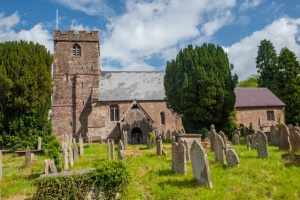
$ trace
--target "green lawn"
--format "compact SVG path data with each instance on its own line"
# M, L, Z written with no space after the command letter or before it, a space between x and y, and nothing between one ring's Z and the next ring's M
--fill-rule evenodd
M168 143L163 145L168 157L157 157L155 149L146 149L146 145L128 145L126 152L126 160L132 179L126 199L130 200L135 199L290 199L300 199L300 166L286 165L280 155L286 152L278 151L277 147L269 146L270 158L261 159L257 157L257 150L248 151L245 145L238 145L232 146L239 156L240 162L240 166L231 168L214 162L214 154L208 151L208 156L210 167L211 179L213 188L211 189L204 185L198 185L193 176L191 165L191 161L187 161L187 175L173 174L171 170L171 144ZM28 170L25 166L25 158L11 155L4 155L3 160L3 178L0 184L1 195L2 199L23 199L30 196L35 190L31 182L43 173L44 163L45 157L40 156L36 156L36 159ZM70 170L75 170L93 167L94 163L106 158L106 144L100 144L94 143L92 147L85 146L85 154L79 157L79 162L74 165ZM117 157L117 150L115 154Z

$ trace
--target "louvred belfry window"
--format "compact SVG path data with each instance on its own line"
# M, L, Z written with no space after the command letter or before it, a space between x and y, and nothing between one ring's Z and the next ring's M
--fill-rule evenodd
M78 44L74 44L72 48L72 55L75 56L81 56L81 48Z

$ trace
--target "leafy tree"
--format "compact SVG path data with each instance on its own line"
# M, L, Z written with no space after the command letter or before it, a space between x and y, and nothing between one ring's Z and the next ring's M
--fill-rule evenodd
M300 121L300 75L299 77L300 71L300 66L299 61L297 61L296 55L291 51L287 48L283 48L280 53L278 57L278 71L276 77L277 88L279 88L276 93L282 101L286 103L285 114L286 123L294 124Z
M0 100L0 131L5 148L23 149L27 146L35 149L38 136L42 136L45 143L48 140L51 132L51 124L48 118L49 109L51 108L51 99L50 99L52 91L51 76L51 67L53 59L52 55L48 52L44 46L30 42L21 41L19 42L10 42L0 43L0 85L1 89Z
M260 43L259 47L258 48L258 54L256 58L256 68L258 68L258 72L259 76L258 81L259 87L266 87L270 89L272 91L276 90L275 75L277 72L277 56L276 51L273 45L270 40L263 39Z
M237 76L232 76L231 74L232 64L230 67L228 58L222 47L211 44L204 44L201 46L196 46L194 49L192 45L190 45L186 48L181 50L177 55L175 60L167 62L166 73L164 80L164 84L168 106L172 110L182 116L184 126L187 132L195 132L204 127L210 127L210 124L215 124L218 128L228 132L228 123L229 117L234 109L235 99L234 89L237 81Z
M254 88L258 87L258 75L251 75L251 76L246 79L246 80L238 82L237 85L237 87L241 87Z

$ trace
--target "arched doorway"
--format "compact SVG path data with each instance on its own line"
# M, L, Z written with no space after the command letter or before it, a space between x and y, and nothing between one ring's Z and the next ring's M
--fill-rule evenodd
M132 129L131 134L131 139L133 144L139 144L143 142L142 133L141 129L137 127L136 127Z

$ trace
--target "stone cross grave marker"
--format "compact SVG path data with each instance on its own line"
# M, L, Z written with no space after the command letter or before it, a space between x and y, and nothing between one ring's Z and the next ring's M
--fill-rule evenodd
M233 166L239 166L240 161L239 160L238 156L234 150L233 149L229 149L226 154L226 159L228 166L232 167Z
M262 158L269 157L268 144L267 145L268 140L266 135L261 131L258 131L256 135L256 141L257 147L258 157Z
M209 164L206 152L205 151L205 150L201 144L198 140L194 140L194 141L191 146L190 154L192 165L193 173L196 180L199 184L205 184L210 188L212 188L212 184L210 176Z

